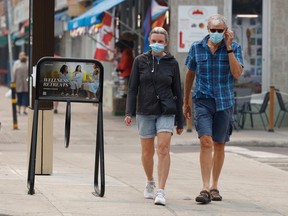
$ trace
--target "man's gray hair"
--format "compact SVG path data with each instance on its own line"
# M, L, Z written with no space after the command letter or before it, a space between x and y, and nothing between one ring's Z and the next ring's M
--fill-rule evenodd
M156 27L154 28L153 28L149 35L149 40L150 38L150 36L154 33L159 34L163 34L165 37L166 42L168 42L168 36L169 38L168 33L164 28L160 27Z
M227 27L227 20L224 16L219 14L215 14L215 15L210 16L208 20L208 23L207 28L210 29L210 27L213 22L219 22L223 23L225 30Z

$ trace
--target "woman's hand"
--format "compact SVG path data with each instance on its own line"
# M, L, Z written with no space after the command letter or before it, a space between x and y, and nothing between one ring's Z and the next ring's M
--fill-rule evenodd
M181 135L183 131L183 128L181 129L176 128L176 133L179 135Z
M132 123L132 117L127 115L124 120L124 121L126 124L126 126L130 126Z

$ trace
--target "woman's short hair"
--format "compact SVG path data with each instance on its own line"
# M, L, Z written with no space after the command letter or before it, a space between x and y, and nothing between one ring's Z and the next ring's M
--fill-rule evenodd
M210 29L210 27L213 21L217 21L223 23L225 30L227 27L227 20L224 16L219 14L217 14L210 16L208 19L208 23L207 28Z
M159 34L163 34L165 37L166 42L168 42L168 36L169 38L168 33L164 28L160 27L156 27L152 29L149 35L149 40L150 38L150 36L154 33Z

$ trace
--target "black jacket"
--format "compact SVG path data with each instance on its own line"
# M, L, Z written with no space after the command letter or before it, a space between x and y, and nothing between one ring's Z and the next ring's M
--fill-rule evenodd
M160 104L156 96L155 89L153 85L152 76L154 76L155 85L160 98L166 97L169 98L176 96L177 98L176 102L177 106L176 121L177 128L182 129L183 127L183 120L182 107L183 103L182 99L180 77L179 66L177 60L169 53L162 57L159 61L152 57L151 51L142 54L136 57L133 64L131 75L130 74L129 87L126 105L126 114L131 116L135 114L135 113L143 115L161 115L161 109ZM137 103L137 111L136 108L136 101Z

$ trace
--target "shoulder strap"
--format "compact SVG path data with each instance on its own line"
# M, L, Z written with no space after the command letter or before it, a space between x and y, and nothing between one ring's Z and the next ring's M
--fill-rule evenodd
M152 81L156 95L156 97L159 101L159 97L160 98L156 88L154 77L153 75L154 71L154 56L152 57L153 59L152 65L153 63L152 68L152 69L150 73L151 75Z

